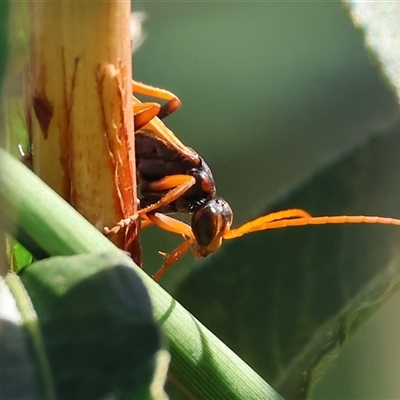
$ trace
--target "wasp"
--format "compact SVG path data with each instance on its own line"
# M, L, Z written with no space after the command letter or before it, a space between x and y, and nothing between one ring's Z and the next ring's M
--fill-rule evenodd
M157 102L142 103L137 97L133 96L134 110L137 179L140 190L140 207L137 214L120 221L111 229L105 228L106 234L115 233L132 222L136 218L140 217L142 227L153 224L167 231L182 235L185 241L170 253L161 253L165 258L165 262L152 278L159 280L166 270L184 255L190 248L196 258L206 257L221 247L223 240L237 238L249 233L270 229L292 226L353 223L388 224L400 226L400 219L364 215L354 216L326 216L316 217L301 209L289 209L268 214L250 221L232 230L233 212L227 201L217 195L215 183L210 168L195 150L183 144L161 120L178 109L181 104L179 98L169 91L133 81L133 92L167 101L162 105ZM174 213L191 214L191 226L168 215Z

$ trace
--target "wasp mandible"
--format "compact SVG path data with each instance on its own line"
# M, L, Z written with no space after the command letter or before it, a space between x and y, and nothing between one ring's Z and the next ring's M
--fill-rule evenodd
M115 233L123 227L128 225L136 218L140 217L142 227L153 224L163 229L183 236L186 240L170 253L160 253L166 257L162 266L153 277L157 281L173 263L181 258L190 247L196 258L205 257L217 250L222 244L223 239L233 239L252 232L291 226L354 223L388 224L400 226L400 219L371 216L328 216L314 217L302 209L289 209L262 216L244 224L237 228L231 229L233 213L228 203L223 198L216 196L216 188L211 169L195 150L183 144L161 120L179 108L181 104L179 98L169 91L133 81L133 92L167 101L162 105L157 102L143 103L134 96L135 139L137 178L141 193L140 206L138 213L118 222L112 229L105 228L106 233ZM192 214L191 225L169 216L170 213Z

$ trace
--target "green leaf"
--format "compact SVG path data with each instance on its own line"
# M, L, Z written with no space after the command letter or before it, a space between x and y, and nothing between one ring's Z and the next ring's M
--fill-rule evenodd
M383 74L388 84L400 99L400 27L398 22L400 17L400 7L398 2L369 2L350 0L343 0L350 12L354 25L362 31L364 35L365 44L376 64Z
M12 242L12 253L14 257L15 261L15 270L18 271L29 265L33 262L33 257L31 253L27 250L18 242L14 240Z
M223 248L189 276L180 289L177 298L267 380L286 398L303 398L313 381L315 369L324 358L340 347L362 322L380 307L398 287L400 278L400 228L395 226L346 224L289 228L254 233L224 244ZM291 208L303 208L313 215L379 215L393 217L400 217L400 187L397 180L400 175L400 159L397 152L400 147L400 130L398 126L392 133L371 138L356 150L323 169L300 187L262 213Z
M149 297L141 280L134 271L124 255L118 257L114 254L105 253L67 257L53 257L33 264L23 271L21 279L31 299L37 315L45 347L35 347L37 359L48 358L52 373L45 375L45 380L54 379L58 399L84 398L100 398L112 393L120 396L141 393L149 386L154 372L156 354L160 346L160 336L153 317ZM43 369L43 362L38 366ZM47 381L45 387L51 386Z

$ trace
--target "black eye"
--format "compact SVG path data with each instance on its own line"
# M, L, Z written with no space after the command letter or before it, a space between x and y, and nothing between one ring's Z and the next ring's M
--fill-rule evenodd
M217 237L221 236L225 232L226 227L232 223L232 211L228 203L221 198L217 197L210 200L197 210L193 215L191 224L192 230L197 242L200 247L206 247Z

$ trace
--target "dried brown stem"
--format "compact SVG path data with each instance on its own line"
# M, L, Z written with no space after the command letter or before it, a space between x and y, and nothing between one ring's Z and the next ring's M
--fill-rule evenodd
M27 117L32 146L34 171L79 211L100 230L107 226L112 226L119 220L136 213L136 202L135 161L131 79L131 41L129 31L130 2L103 1L75 2L38 2L32 0L29 4L29 13L31 34L29 71L27 77ZM123 231L113 238L117 245L130 251L138 246L131 242L136 226L130 226L129 232Z

